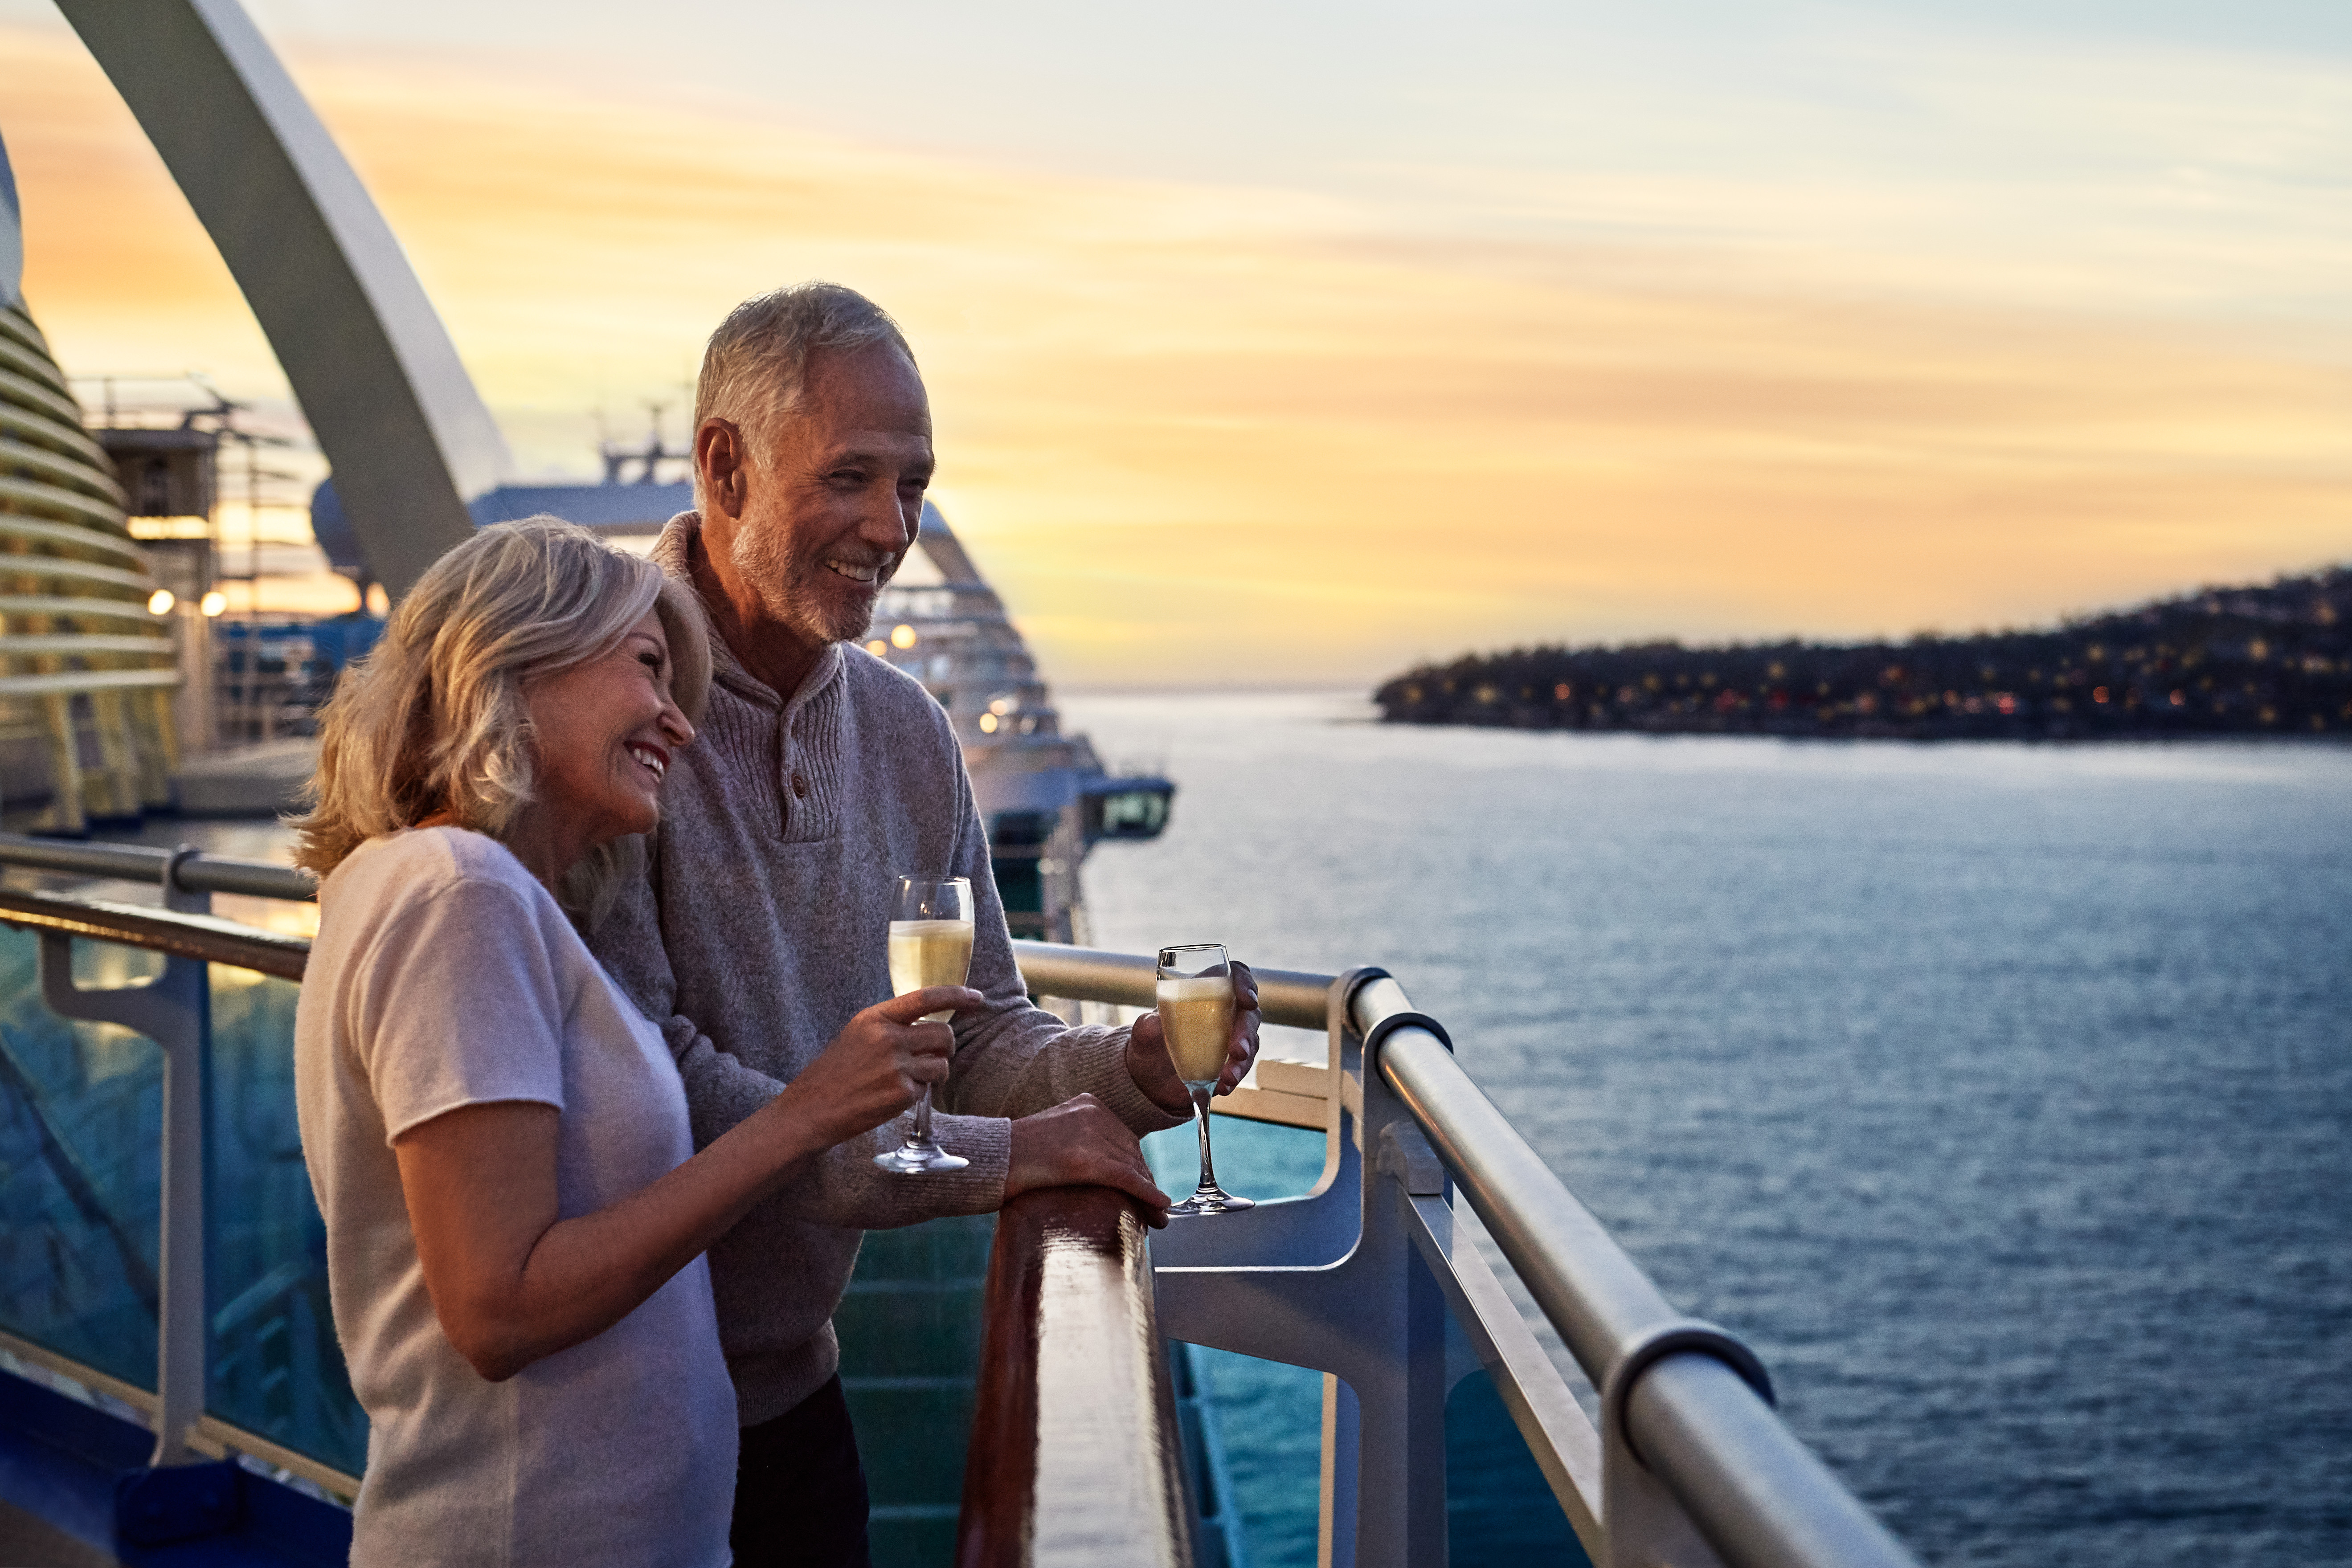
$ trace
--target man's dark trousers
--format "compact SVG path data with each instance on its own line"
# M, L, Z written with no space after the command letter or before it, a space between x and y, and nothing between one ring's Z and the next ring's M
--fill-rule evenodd
M868 1493L840 1380L837 1375L783 1416L741 1430L737 1487L730 1538L737 1568L870 1568L867 1531Z

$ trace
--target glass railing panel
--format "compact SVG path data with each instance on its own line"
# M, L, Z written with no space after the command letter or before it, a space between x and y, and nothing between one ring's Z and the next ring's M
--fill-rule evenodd
M1214 1349L1190 1347L1188 1375L1198 1390L1198 1420L1213 1425L1223 1469L1220 1502L1237 1515L1250 1568L1312 1568L1317 1559L1323 1377L1312 1370ZM1260 1200L1303 1196L1312 1188L1324 1168L1326 1136L1320 1132L1219 1116L1212 1129L1216 1172L1226 1190ZM1150 1134L1142 1143L1157 1183L1173 1198L1191 1194L1199 1176L1198 1133L1189 1124ZM1197 1479L1208 1458L1206 1433L1186 1446ZM1215 1218L1194 1218L1171 1224L1215 1225Z
M967 1437L971 1429L984 1324L983 1286L993 1228L992 1215L938 1219L912 1227L868 1233L862 1243L856 1274L834 1318L840 1346L840 1372L869 1486L871 1553L876 1568L911 1568L949 1561L953 1556Z
M0 926L0 1329L142 1388L155 1385L162 1057L154 1044L122 1029L63 1019L42 1002L37 972L37 936ZM108 945L77 943L75 977L83 986L121 985L152 977L162 965L153 956Z
M324 1228L311 1192L299 1142L293 1081L292 1036L299 986L226 966L212 967L212 1034L206 1254L212 1344L206 1406L221 1419L352 1475L364 1466L367 1425L351 1389L330 1311Z
M1576 1536L1490 1377L1482 1370L1466 1376L1449 1395L1445 1410L1447 1483L1448 1562L1459 1568L1478 1568L1484 1564L1548 1565L1551 1568L1590 1568L1591 1560Z
M1201 1419L1216 1424L1227 1493L1240 1519L1250 1568L1311 1568L1317 1560L1323 1378L1313 1370L1194 1346L1189 1352L1190 1378L1197 1387ZM1582 1568L1589 1561L1489 1377L1479 1371L1454 1386L1445 1412L1449 1560L1460 1568L1496 1564L1542 1564ZM1323 1134L1223 1117L1213 1128L1218 1176L1227 1189L1260 1199L1302 1195L1320 1175L1324 1155ZM1190 1127L1150 1134L1144 1145L1160 1185L1173 1197L1188 1194L1198 1173L1197 1137ZM1187 1448L1197 1476L1204 1443L1187 1432Z

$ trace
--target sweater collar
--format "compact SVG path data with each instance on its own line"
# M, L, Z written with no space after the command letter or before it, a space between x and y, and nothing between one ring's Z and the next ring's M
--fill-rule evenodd
M746 670L724 637L717 634L710 638L713 680L743 699L766 708L781 709L787 720L841 676L846 663L843 643L827 644L796 692L788 700ZM651 552L651 558L667 574L691 586L690 546L702 523L698 511L688 510L677 514L665 526Z

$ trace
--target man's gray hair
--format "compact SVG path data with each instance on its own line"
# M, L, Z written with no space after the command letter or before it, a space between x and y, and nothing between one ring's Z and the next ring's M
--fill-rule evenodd
M713 416L731 420L749 434L764 434L801 392L811 356L819 350L849 351L880 343L891 344L914 363L914 355L898 326L886 311L853 288L815 280L757 295L734 308L709 340L698 377L694 431ZM703 501L698 463L695 479L697 505Z

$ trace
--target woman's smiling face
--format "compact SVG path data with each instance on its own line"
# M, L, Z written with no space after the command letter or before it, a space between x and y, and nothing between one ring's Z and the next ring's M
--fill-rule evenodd
M541 828L580 852L617 837L648 831L657 823L660 786L675 752L692 740L695 731L672 697L669 646L659 617L649 610L614 649L597 659L525 682L523 693L533 730L536 775L532 813L545 813Z

